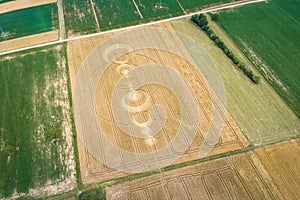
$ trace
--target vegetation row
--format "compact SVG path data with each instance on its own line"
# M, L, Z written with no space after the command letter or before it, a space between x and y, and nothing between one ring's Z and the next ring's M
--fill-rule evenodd
M243 63L239 61L239 60L232 52L224 43L214 32L208 25L208 21L206 16L203 14L196 14L191 17L191 20L195 23L208 35L210 39L214 41L214 42L226 55L238 68L242 70L245 75L252 81L257 84L259 83L259 79L260 77L256 75L254 75L253 71ZM212 18L213 20L217 18L214 15Z

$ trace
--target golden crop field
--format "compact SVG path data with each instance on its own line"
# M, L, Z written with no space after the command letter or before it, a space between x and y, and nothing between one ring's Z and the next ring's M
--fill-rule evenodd
M117 62L111 62L103 72L102 76L96 82L95 88L94 105L94 110L97 117L97 122L101 128L104 134L113 145L122 150L136 154L145 154L159 151L165 147L170 145L177 134L177 130L180 126L180 121L184 116L184 112L176 95L169 89L158 84L153 83L145 84L135 90L132 96L128 97L130 120L139 127L146 127L156 119L151 119L151 112L150 107L157 104L162 105L165 109L167 120L163 127L154 137L148 138L136 137L126 134L115 117L112 112L113 108L112 96L118 81L126 76L130 71L138 68L138 66L144 66L148 64L161 64L164 66L169 66L182 76L192 89L192 93L196 98L196 102L199 108L199 125L195 130L195 137L188 141L180 141L178 146L186 146L190 147L186 151L182 152L177 151L175 147L170 147L173 156L179 156L170 163L165 166L197 159L199 156L203 142L210 127L212 114L212 101L216 102L216 105L221 106L221 102L212 94L202 73L185 58L170 52L159 49L143 48L122 55L117 58ZM96 139L89 139L89 132L85 133L78 133L78 144L81 172L83 183L93 183L98 181L102 181L127 175L127 173L109 168L99 161L100 154L95 154L90 146L97 143L93 143ZM105 40L107 36L99 36L68 42L68 56L72 87L74 96L74 86L76 83L76 75L80 72L82 66L90 52ZM228 112L225 112L224 126L218 139L217 144L208 155L214 155L247 147L248 143L232 118ZM169 22L158 26L171 29ZM163 162L167 159L161 156L160 160L153 161L154 164L158 162ZM75 110L75 119L82 119L81 113L78 115ZM145 164L142 157L140 161L141 166ZM76 124L78 130L85 130ZM182 45L179 45L180 48L186 48ZM223 112L220 107L218 112ZM85 99L80 102L87 102ZM159 42L160 38L155 38ZM216 129L214 134L218 134Z

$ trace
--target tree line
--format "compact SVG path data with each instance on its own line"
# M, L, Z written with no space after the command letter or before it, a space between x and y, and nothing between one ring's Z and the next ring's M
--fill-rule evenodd
M260 77L254 74L252 70L238 59L232 52L225 44L214 32L208 25L208 22L207 17L203 14L196 14L191 17L191 20L199 26L206 34L210 39L214 41L214 42L226 55L238 68L242 70L245 75L252 81L258 85ZM217 18L213 16L213 20Z

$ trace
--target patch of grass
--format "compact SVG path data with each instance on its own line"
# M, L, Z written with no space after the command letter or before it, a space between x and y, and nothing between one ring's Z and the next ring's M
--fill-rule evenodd
M45 131L45 137L51 141L53 140L57 140L61 139L62 135L62 129L60 128L49 128L49 129Z
M138 4L139 9L144 17L145 18L154 20L155 19L161 19L168 18L184 14L182 10L176 0L163 0L162 2L162 6L160 9L160 1L158 0L136 0L137 6Z
M72 135L73 141L72 139L73 144L74 154L74 158L76 165L76 173L77 183L77 187L80 188L82 187L82 182L81 178L80 165L79 158L77 141L76 126L75 124L73 112L70 112L70 119L72 127ZM69 69L69 67L66 67L67 78L67 82L68 94L70 110L73 110L72 92L71 85ZM63 43L65 49L67 49L67 43ZM68 59L66 59L66 62L68 62ZM68 63L67 66L69 66Z
M232 38L239 47L271 84L283 99L292 109L299 118L300 116L300 69L298 66L300 62L300 14L296 8L300 8L300 0L274 0L266 4L254 4L245 6L232 10L219 12L218 22Z
M0 26L4 32L4 34L0 35L0 41L21 37L36 34L54 30L58 29L58 21L57 4L49 4L47 5L43 5L24 9L10 12L2 14L0 14Z
M94 0L95 4L95 11L96 11L101 30L106 30L111 29L114 27L118 27L128 23L137 24L141 19L132 1L133 0L109 0L111 1L103 0Z
M2 94L2 99L0 105L0 197L9 197L14 193L28 193L29 189L41 188L49 184L54 185L69 178L70 174L72 173L65 162L69 161L71 152L66 151L70 148L67 142L65 133L70 125L69 118L70 109L66 95L67 87L65 83L66 73L65 67L66 59L66 50L62 45L58 45L12 54L0 57L0 90ZM49 141L47 137L47 131L52 130L55 126L55 135L61 138L58 142Z
M224 3L228 3L236 1L239 1L237 0L197 0L179 0L181 4L187 12L194 12L198 10L200 10L207 7L216 5Z
M63 1L64 16L65 18L66 31L68 36L72 35L76 35L92 33L96 32L97 26L96 27L96 22L94 17L90 0L70 0L68 1Z
M214 43L203 31L199 30L198 26L187 18L184 19L173 21L172 24L175 30L183 33L192 38L196 42L207 52L219 71L222 78L226 90L227 108L243 133L248 139L252 145L257 146L263 145L290 138L299 136L300 130L300 120L284 102L268 82L262 78L259 85L254 84L238 69ZM255 68L233 42L214 22L210 21L210 25L218 36L224 41L234 54L238 56L243 63L247 63L250 68L256 73L259 73Z

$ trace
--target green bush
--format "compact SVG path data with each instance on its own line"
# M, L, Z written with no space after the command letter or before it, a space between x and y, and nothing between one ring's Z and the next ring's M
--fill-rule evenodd
M105 200L105 196L100 192L96 190L92 190L90 191L86 191L82 193L79 197L80 200Z
M260 77L255 75L254 75L251 80L255 83L258 84L260 80Z
M224 43L224 42L221 41L217 44L219 48L221 48L223 51L228 48L226 46Z
M51 128L46 131L45 132L45 137L50 140L61 139L62 135L62 129L60 128Z
M241 63L240 62L237 57L236 57L232 54L231 53L232 57L230 57L233 63L237 65L237 64Z
M201 27L202 30L206 32L209 28L207 25L205 25Z
M3 152L6 154L12 155L10 154L12 154L16 151L15 147L14 147L11 145L7 145L7 146L3 148Z
M208 28L206 31L207 36L208 35L210 35L214 34L214 31L210 28ZM206 26L207 26L207 25L206 24Z
M206 16L202 14L198 15L193 15L191 18L191 20L197 24L197 25L201 27L207 25L208 23Z
M220 38L217 37L219 36L214 35L216 34L212 34L208 36L214 41Z
M211 19L214 21L218 21L218 15L217 14L213 14L212 12L211 17Z

